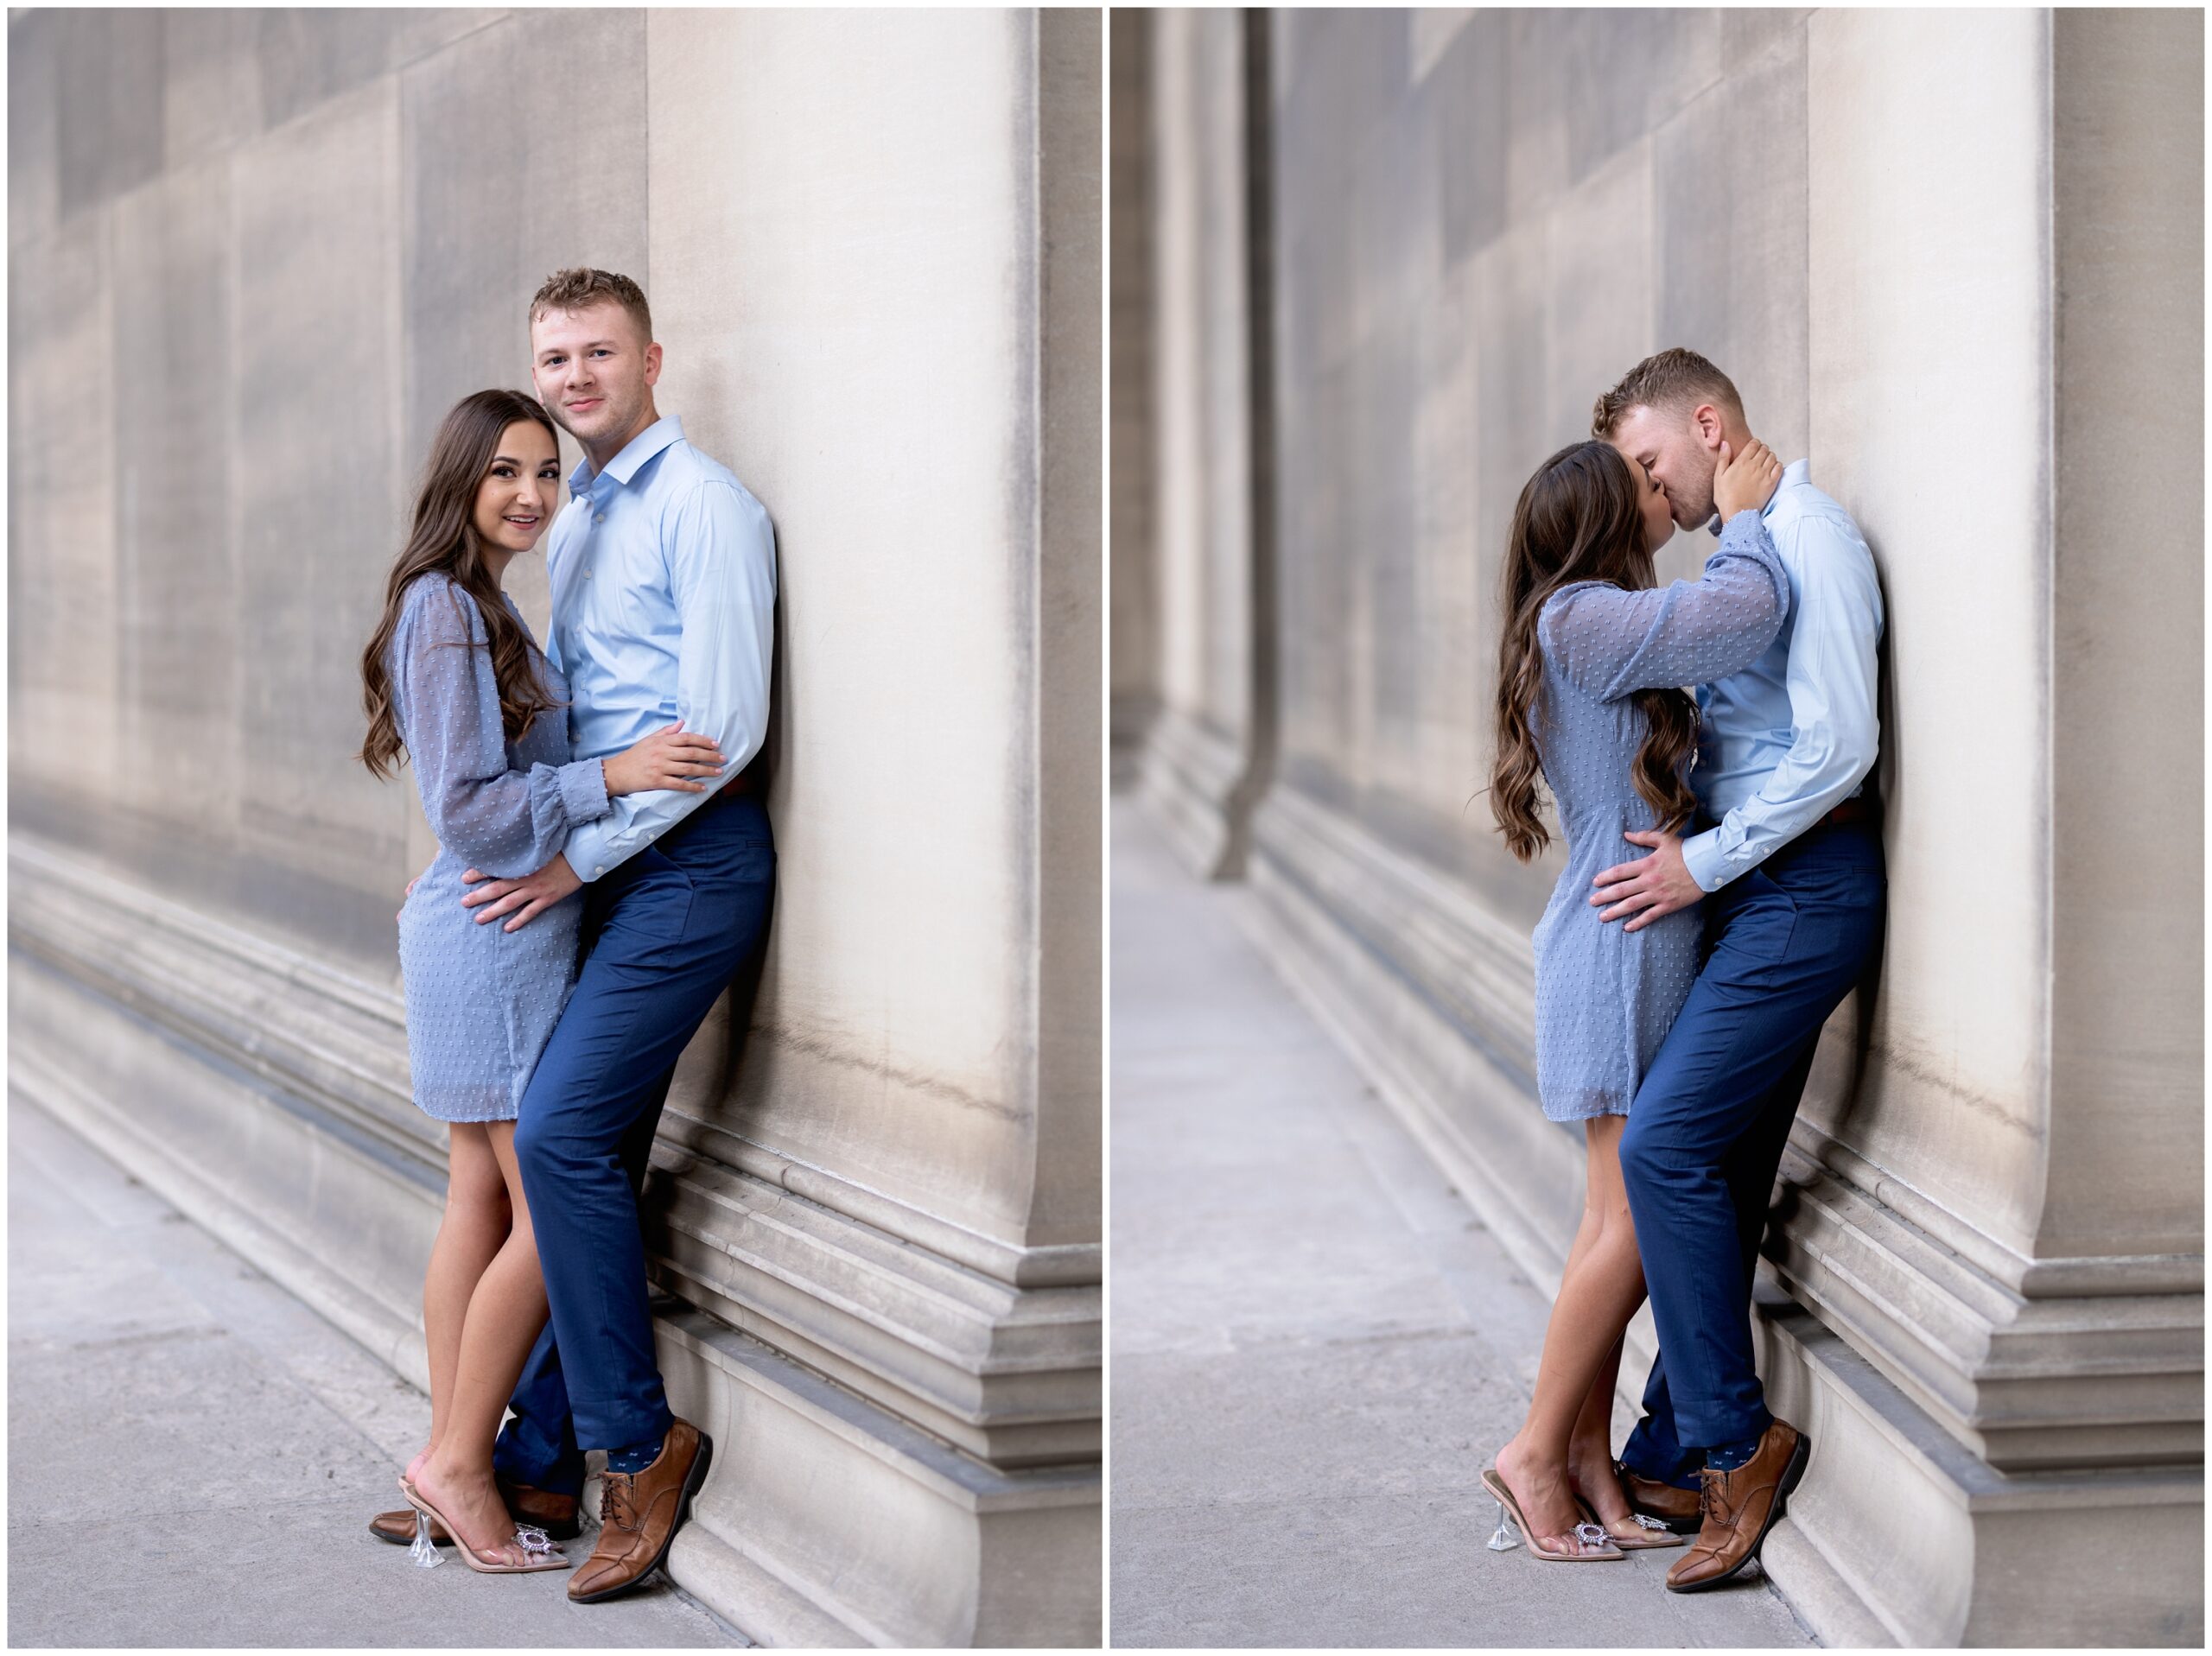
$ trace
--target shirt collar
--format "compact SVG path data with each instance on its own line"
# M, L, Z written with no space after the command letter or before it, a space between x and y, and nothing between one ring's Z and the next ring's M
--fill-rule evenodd
M1770 516L1784 489L1809 483L1809 459L1799 459L1786 466L1773 493L1761 511L1762 520ZM1722 531L1722 523L1717 511L1708 520L1705 526L1707 530L1717 537Z
M635 436L595 475L588 459L581 460L568 479L573 498L593 493L598 477L611 477L615 483L627 487L639 470L669 445L683 439L683 432L679 417L669 415L659 419Z

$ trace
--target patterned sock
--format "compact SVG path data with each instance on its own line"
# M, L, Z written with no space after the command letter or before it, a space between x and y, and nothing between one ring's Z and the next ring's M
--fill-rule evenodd
M1739 1443L1709 1448L1706 1450L1705 1463L1707 1468L1726 1472L1736 1469L1746 1463L1758 1450L1761 1439L1756 1437Z
M642 1471L657 1459L663 1445L659 1439L607 1451L607 1470L619 1474L633 1475Z

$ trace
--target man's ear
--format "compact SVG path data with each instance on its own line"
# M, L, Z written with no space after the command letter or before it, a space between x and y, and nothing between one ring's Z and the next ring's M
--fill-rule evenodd
M645 382L650 387L657 384L662 364L663 353L661 346L658 342L648 345L645 355Z
M1693 411L1693 421L1703 446L1709 451L1717 452L1724 435L1724 422L1717 407L1710 403L1701 403Z

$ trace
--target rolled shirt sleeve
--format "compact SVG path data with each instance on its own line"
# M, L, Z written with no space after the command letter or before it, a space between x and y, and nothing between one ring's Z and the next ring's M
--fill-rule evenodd
M1804 832L1853 791L1873 766L1878 751L1878 651L1883 618L1878 582L1871 556L1859 537L1820 513L1807 513L1777 532L1793 578L1796 608L1789 648L1786 687L1791 714L1792 743L1784 757L1753 796L1727 812L1717 826L1682 841L1686 869L1703 891L1716 891Z
M764 509L746 492L721 478L702 479L671 504L661 523L661 543L680 626L677 676L677 715L687 730L712 737L728 764L703 793L658 790L617 797L606 815L572 829L563 849L572 869L586 883L599 879L703 804L758 754L767 729L776 580L773 530Z

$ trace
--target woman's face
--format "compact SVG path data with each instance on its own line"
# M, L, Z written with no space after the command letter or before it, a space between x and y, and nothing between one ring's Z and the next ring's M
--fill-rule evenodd
M1638 503L1643 523L1646 549L1655 555L1672 536L1675 529L1669 498L1657 482L1636 458L1624 455L1638 488Z
M531 549L538 542L555 510L560 481L557 449L552 439L537 422L524 419L506 427L475 497L473 526L486 544L512 555Z

